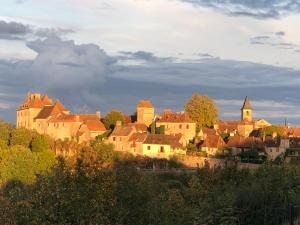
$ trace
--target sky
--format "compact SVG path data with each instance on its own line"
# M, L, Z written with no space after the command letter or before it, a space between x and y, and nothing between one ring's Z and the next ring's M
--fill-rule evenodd
M212 97L219 109L219 118L231 120L240 118L240 109L246 94L252 102L254 118L264 118L273 123L284 123L285 119L292 125L300 125L300 0L104 0L2 0L0 10L0 117L12 123L15 121L15 110L29 92L43 92L55 99L59 99L72 111L77 113L101 111L102 115L115 108L129 114L134 112L137 102L141 99L148 99L152 101L158 113L167 108L177 111L182 111L187 100L195 92Z

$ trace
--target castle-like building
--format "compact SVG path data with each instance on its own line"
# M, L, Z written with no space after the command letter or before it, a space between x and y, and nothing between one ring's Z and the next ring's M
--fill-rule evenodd
M107 131L100 119L100 112L96 112L96 114L73 114L67 109L64 106L59 100L54 101L46 95L42 95L39 93L29 93L23 103L18 108L16 114L16 127L21 129L21 127L36 131L39 133L48 135L55 139L74 139L80 142L89 141L102 134Z

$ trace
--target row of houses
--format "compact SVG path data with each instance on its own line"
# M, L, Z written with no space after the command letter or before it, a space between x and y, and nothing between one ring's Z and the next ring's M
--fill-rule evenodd
M149 100L142 100L137 104L136 115L132 116L124 116L124 123L118 121L106 141L113 144L117 151L129 152L136 155L144 155L152 157L156 157L167 158L179 154L186 154L186 149L189 144L193 144L201 151L213 156L230 149L231 153L237 154L248 149L255 149L264 150L273 159L295 145L296 141L291 141L288 147L282 145L284 139L279 140L274 137L272 139L264 140L254 135L261 129L272 125L263 119L253 120L252 115L252 108L249 100L246 96L241 111L241 120L231 121L219 121L211 128L203 128L196 131L196 125L185 112L173 112L170 110L164 110L160 115L156 115L154 106ZM74 139L81 143L90 141L101 135L107 131L101 120L100 111L93 114L73 114L58 100L54 101L46 95L42 95L38 93L31 94L29 93L23 103L18 107L17 112L16 126L34 130L40 133L49 135L55 139ZM290 137L297 137L300 133L299 129L288 129L286 135Z

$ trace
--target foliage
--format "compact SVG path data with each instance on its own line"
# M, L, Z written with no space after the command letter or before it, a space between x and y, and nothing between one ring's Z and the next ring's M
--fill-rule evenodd
M97 136L96 137L94 141L93 140L91 144L93 145L94 142L98 143L96 142L101 142L108 138L108 137L111 133L111 130L107 130L107 131L102 134L101 134Z
M49 141L49 137L45 135L40 134L36 134L38 135L34 136L31 142L31 150L34 152L41 152L45 150L49 150L50 146Z
M160 134L165 134L165 125L161 125L159 129Z
M2 143L6 143L7 146L9 143L10 135L13 129L12 125L9 124L5 122L0 119L0 140Z
M196 122L197 126L197 130L200 130L201 127L211 127L217 122L218 116L218 110L213 100L207 96L205 95L200 95L196 93L186 102L185 109L186 112L193 121Z
M155 121L151 124L150 129L151 134L156 134L156 125Z
M15 145L7 149L0 151L0 185L10 180L18 180L26 184L34 182L37 174L43 173L50 170L52 166L56 163L54 154L52 152L46 151L42 153L34 153L27 148L23 146L19 145Z
M30 147L31 142L32 140L33 134L34 133L24 128L16 128L18 129L14 129L11 133L10 145L21 145L25 147Z
M117 121L121 121L122 123L124 122L124 118L122 113L118 111L110 111L112 112L108 112L105 117L103 122L104 122L105 127L108 129L113 129L115 126Z
M277 134L277 136L282 136L284 133L284 128L282 126L272 125L261 129L260 131L260 135L261 137L268 136L272 136L273 134Z

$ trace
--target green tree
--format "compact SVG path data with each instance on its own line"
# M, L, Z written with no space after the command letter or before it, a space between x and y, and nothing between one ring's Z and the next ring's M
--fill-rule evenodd
M274 134L276 134L278 136L282 136L284 133L284 128L281 126L276 125L272 125L261 129L260 132L260 137L271 136Z
M155 121L151 124L150 129L151 134L155 134L156 132L156 125Z
M17 128L12 131L10 141L10 145L21 145L25 147L30 147L31 141L32 141L33 133L33 132L24 128Z
M218 116L218 110L213 100L207 96L205 95L200 95L196 93L186 102L185 109L186 112L193 121L196 122L197 126L197 130L198 130L202 127L211 127L217 122Z
M160 134L165 134L165 125L161 125L159 129Z
M1 140L7 144L8 145L9 143L10 135L13 129L12 125L11 125L0 119L0 140Z
M31 144L31 150L34 152L41 152L45 150L49 150L50 149L49 138L48 136L41 134L37 134L37 135L33 137Z
M105 127L108 129L113 129L115 126L117 121L121 121L122 123L124 122L124 118L122 113L119 111L110 111L112 112L108 112L105 117L103 122L104 122Z

